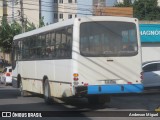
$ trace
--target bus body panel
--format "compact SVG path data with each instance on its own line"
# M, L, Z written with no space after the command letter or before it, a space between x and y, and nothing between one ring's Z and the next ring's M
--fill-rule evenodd
M113 20L111 16L109 19L101 18L103 19L95 18L96 19L89 18L79 19L79 21L75 21L74 30L75 34L73 34L74 39L73 44L73 58L75 66L73 71L79 74L78 81L75 86L78 88L76 89L82 88L82 87L87 85L87 86L86 90L88 95L91 94L101 94L122 93L143 92L143 86L141 82L141 74L142 70L141 65L141 47L139 33L139 29L137 19L115 19ZM80 41L80 37L76 37L81 35L80 34L80 24L86 22L86 23L92 21L92 20L96 22L97 21L122 21L134 23L137 29L137 41L138 45L137 46L138 50L138 54L131 56L113 57L115 56L109 57L86 57L80 54L80 44L76 44L81 42ZM103 89L102 92L98 92L99 87Z
M141 93L143 90L143 85L141 84L122 84L120 85L116 84L112 84L110 85L100 85L88 86L87 90L87 94L89 95L93 95L97 94L95 95L100 94L98 95L107 94L118 94L133 93Z
M56 29L61 28L68 25L73 25L73 32L72 53L72 57L69 59L60 59L44 60L22 61L17 61L16 67L13 71L13 76L15 80L18 74L22 77L23 83L23 89L29 91L43 94L43 79L45 75L48 78L51 92L51 96L56 97L68 97L76 95L79 88L84 88L87 95L100 94L124 93L143 92L143 87L141 83L141 70L142 72L141 63L141 49L138 24L137 19L133 18L118 17L104 17L92 17L76 18L74 21L68 22L55 23L57 24L53 25L46 27L43 29L33 31L33 32L26 33L26 36L20 35L15 37L15 40L18 39L43 32L47 32ZM126 22L135 24L137 28L137 42L138 54L131 56L124 56L116 57L118 56L106 57L87 57L82 55L80 49L80 27L81 23L91 22L92 21L119 21ZM74 79L74 74L78 74L78 79ZM82 92L80 89L80 94Z
M51 90L51 95L57 97L68 96L72 96L72 85L71 87L72 81L72 60L68 59L70 60L58 60L52 61L54 60L36 61L28 61L18 62L17 66L22 66L18 68L18 72L17 73L21 75L23 84L23 89L32 92L39 93L43 94L43 77L46 76L48 78ZM26 69L29 69L29 71L26 71ZM13 74L15 75L15 71Z
M79 83L83 82L84 83L89 83L89 85L106 84L126 84L130 83L134 84L141 83L141 66L138 66L136 69L135 66L136 65L134 64L140 64L141 63L139 58L137 57L132 57L132 59L128 58L85 58L76 54L78 55L73 56L74 61L77 66L76 70L79 75ZM114 62L107 61L108 59L112 59L113 61ZM133 62L136 63L132 64ZM135 69L133 69L134 67Z

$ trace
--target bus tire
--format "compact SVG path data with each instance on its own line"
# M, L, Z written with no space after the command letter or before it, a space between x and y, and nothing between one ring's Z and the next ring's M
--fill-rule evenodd
M51 104L52 102L51 96L50 93L50 88L48 80L45 80L44 83L43 91L44 95L44 102L47 104Z
M22 81L19 81L19 85L20 95L23 97L29 96L30 95L29 92L28 92L24 90L23 89Z

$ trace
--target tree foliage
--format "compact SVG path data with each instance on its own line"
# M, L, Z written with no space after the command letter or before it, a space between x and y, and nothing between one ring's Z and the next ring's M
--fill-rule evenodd
M0 31L0 45L1 49L3 52L8 53L11 51L12 42L13 38L15 35L20 33L21 31L21 26L15 21L11 24L8 23L6 18L4 17L3 17L1 22Z
M22 33L22 28L21 24L15 21L13 21L10 25L8 22L6 18L7 17L3 17L1 22L0 29L0 47L2 52L6 53L10 53L11 51L13 39L14 36L18 34ZM36 26L34 24L27 21L26 20L25 30L26 32L29 31L36 29ZM42 18L40 25L37 27L41 27L44 26L43 20Z
M132 4L131 0L124 0L124 2L122 3L118 3L114 6L117 7L130 7L134 5Z
M159 8L157 0L134 0L136 1L132 4L131 0L124 0L124 2L123 3L119 3L114 6L117 7L133 7L133 16L141 20L160 20L160 6Z
M42 17L39 21L39 28L45 26L44 19L44 17Z
M134 17L135 17L141 20L160 20L160 7L158 7L158 5L157 0L139 0L135 1L133 5L134 11Z

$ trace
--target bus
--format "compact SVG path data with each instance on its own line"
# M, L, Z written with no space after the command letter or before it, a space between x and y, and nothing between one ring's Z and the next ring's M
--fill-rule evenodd
M142 78L141 55L141 49L138 20L135 18L104 16L92 16L88 17L81 17L59 22L18 35L14 37L12 54L13 80L17 80L17 85L20 89L22 96L27 96L30 92L44 95L44 99L46 103L50 103L51 99L57 98L84 97L88 98L89 103L103 104L110 101L110 95L113 94L139 93L143 91L143 86L141 82Z

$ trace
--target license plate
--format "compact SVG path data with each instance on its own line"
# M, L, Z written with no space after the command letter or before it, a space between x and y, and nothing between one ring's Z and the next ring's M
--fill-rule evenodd
M116 81L114 80L107 80L106 79L105 84L116 84Z

